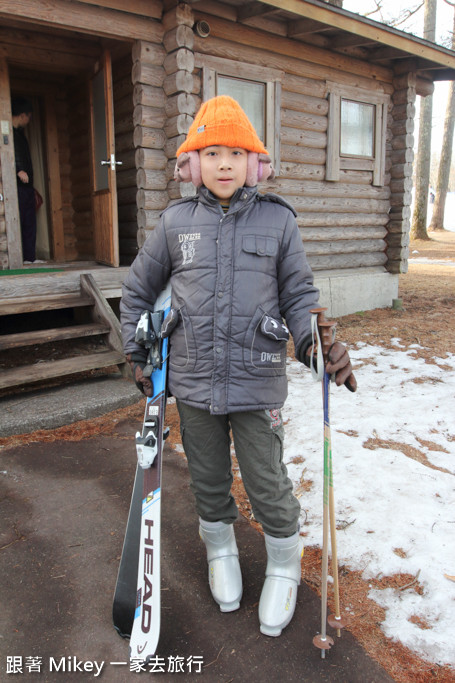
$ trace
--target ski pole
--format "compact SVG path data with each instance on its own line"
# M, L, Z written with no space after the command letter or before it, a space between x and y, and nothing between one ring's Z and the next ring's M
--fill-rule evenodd
M313 316L312 323L313 335L316 339L318 348L317 373L313 372L313 359L311 363L313 375L316 379L322 379L322 388L324 419L324 460L323 499L323 536L321 602L321 633L314 637L313 642L315 646L321 649L321 657L325 659L325 650L330 649L334 641L326 632L326 622L337 629L337 635L340 636L340 630L345 625L340 614L337 553L336 544L336 525L335 518L330 424L329 411L329 391L330 375L325 369L328 359L329 351L334 339L334 328L336 323L326 321L324 317L325 308L311 309ZM328 567L328 545L329 525L330 527L332 562L332 570L334 581L335 615L330 615L327 620L327 589Z

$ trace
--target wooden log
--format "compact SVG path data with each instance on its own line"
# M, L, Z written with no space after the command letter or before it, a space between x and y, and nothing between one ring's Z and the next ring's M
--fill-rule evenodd
M141 189L162 190L166 189L167 185L167 179L165 174L163 171L155 170L146 170L141 168L142 169L138 169L136 176L137 178L137 187Z
M133 88L133 106L140 105L147 107L153 107L157 109L161 109L165 107L166 100L163 88L140 83L137 83Z
M132 149L128 151L121 154L117 154L116 157L117 161L121 161L122 165L118 167L119 171L124 171L136 167L135 158L135 151L136 150Z
M409 247L405 246L401 247L389 247L387 250L387 258L391 260L407 260L409 256Z
M417 75L408 69L406 72L395 76L393 80L394 89L398 90L405 89L409 87L415 87L416 85Z
M135 147L134 141L134 137L130 132L119 135L115 138L116 153L117 159L120 154L127 153Z
M140 62L143 64L158 66L162 66L164 60L166 56L166 51L162 45L141 40L137 40L133 45L132 50L132 62Z
M189 25L180 24L172 29L164 35L163 41L166 52L169 53L179 48L185 48L192 50L194 46L194 34L192 29Z
M171 201L179 199L183 196L181 192L181 189L182 183L178 183L173 180L169 180L167 187L167 190L169 198Z
M391 194L390 199L390 203L391 207L398 206L404 206L412 204L412 195L411 190L407 192L402 192L395 194ZM393 212L393 207L392 210Z
M325 150L305 147L282 144L281 147L281 159L282 163L287 162L294 162L313 165L324 165L326 161L326 154Z
M167 140L164 146L164 151L168 159L176 158L176 154L178 147L186 140L186 135L180 135L174 138Z
M324 133L327 131L328 121L326 116L322 116L300 112L289 109L281 109L281 122L282 126L311 131Z
M166 142L166 135L164 131L156 128L145 128L141 126L135 126L133 138L135 148L136 147L144 147L154 149L163 149Z
M416 112L416 107L414 102L406 102L399 105L393 105L393 120L400 120L410 118L414 119Z
M115 118L115 135L120 136L132 132L133 124L133 111L132 111L122 118Z
M311 95L287 91L282 89L281 98L282 107L285 109L317 115L322 117L326 117L328 113L328 101L326 98L318 97Z
M116 184L118 189L123 189L123 188L136 186L136 179L137 173L136 168L127 169L123 169L116 172Z
M413 183L412 176L408 176L399 178L393 178L390 183L390 189L391 193L395 194L400 193L409 193L412 191Z
M133 86L131 79L131 74L132 64L129 64L128 74L118 82L114 84L114 92L113 92L115 104L122 99L128 97L132 98ZM115 106L115 110L117 113L117 106Z
M405 233L409 234L410 230L410 218L406 219L400 220L391 220L387 225L387 229L388 233Z
M172 74L181 70L192 73L194 69L194 54L192 51L185 48L181 48L165 56L163 65L167 75Z
M392 143L392 147L394 150L410 148L412 149L414 145L414 136L410 134L404 134L402 135L394 136Z
M163 66L158 66L143 64L140 61L133 64L132 73L132 82L134 85L139 83L157 87L162 87L165 76L165 72Z
M136 105L134 108L133 121L133 126L142 126L148 128L153 128L158 129L163 128L167 120L167 118L164 109L158 109L158 108L140 105Z
M283 176L290 179L302 180L306 179L311 180L323 180L325 177L325 171L324 166L299 163L283 162L280 163L279 176Z
M350 213L299 212L296 220L300 228L313 227L353 226L376 225L387 225L389 218L389 213L376 214Z
M195 94L199 94L201 90L201 81L200 77L187 71L178 71L165 77L163 81L163 86L165 94L168 96L181 92L185 92Z
M283 94L287 91L303 95L326 99L328 91L327 84L325 79L321 80L313 79L295 74L285 72L284 72L282 80L282 90Z
M283 126L282 125L280 133L280 138L283 144L292 146L296 145L305 147L325 150L327 146L327 134L313 131L311 130L300 130Z
M409 233L389 233L386 238L386 242L388 247L388 256L390 248L396 248L405 246L409 246L410 240Z
M414 132L414 120L410 118L399 120L394 121L391 127L391 131L393 132L394 136L405 136ZM392 142L393 145L393 139Z
M390 200L361 199L346 197L347 198L335 197L309 197L293 196L284 196L298 212L321 212L340 213L356 211L362 214L380 214L387 213L390 207Z
M403 150L404 154L396 155L397 162L393 163L390 169L390 175L394 178L404 178L412 175L412 163L414 159L414 154L413 150ZM396 161L392 157L392 162Z
M310 180L295 180L287 178L279 178L262 185L262 190L285 195L296 195L303 199L307 197L317 198L336 197L347 199L387 199L390 197L390 188L386 186L373 186L370 184L360 184L336 182L336 183L326 181L320 182L313 182Z
M151 210L139 209L137 213L137 221L139 229L149 230L153 229L158 223L160 219L161 210Z
M187 114L190 116L194 116L201 104L201 99L193 94L191 94L184 92L182 92L171 96L166 99L165 108L166 116L171 117L181 114Z
M164 14L162 18L162 23L165 33L170 31L179 25L183 25L191 27L193 26L195 21L192 9L190 5L182 3L179 4Z
M132 86L131 88L131 92L119 100L115 100L114 104L115 108L115 122L116 124L118 119L128 116L132 116L134 107L132 97Z
M387 229L384 225L370 226L365 226L360 226L320 227L315 228L309 227L301 228L300 232L304 243L311 241L340 241L347 240L354 241L361 240L384 239L387 234Z
M167 162L167 157L162 149L153 149L139 148L136 150L135 157L136 167L151 170L162 170L166 168Z
M167 120L164 129L167 136L169 138L184 134L186 135L193 121L193 119L190 115L186 114L180 114Z
M408 260L401 260L393 261L389 259L385 265L386 270L392 274L403 274L408 272Z
M416 94L422 97L426 97L433 94L434 90L434 85L433 81L417 76L416 83Z
M117 196L119 204L131 204L135 201L137 201L137 193L138 191L136 186L131 187L118 188L117 192Z
M394 150L390 156L392 164L391 167L392 168L396 166L401 166L405 165L407 167L413 163L414 159L414 150L410 148L408 148L401 150Z
M400 207L398 206L392 208L389 213L389 221L401 221L404 219L411 219L411 207L408 205Z
M324 269L328 269L359 268L384 265L387 261L387 255L383 252L352 254L347 255L343 254L319 255L312 256L308 258L311 268L316 271Z
M169 199L169 194L165 191L156 191L140 189L137 192L137 205L139 209L152 210L163 210L168 205Z
M399 105L411 103L415 103L417 95L416 94L415 88L408 88L401 90L395 91L392 96L392 101L394 105Z
M383 253L387 247L386 241L382 239L360 239L356 240L346 240L328 241L324 242L320 241L304 241L305 252L307 256L330 254L350 254L371 253L378 252Z

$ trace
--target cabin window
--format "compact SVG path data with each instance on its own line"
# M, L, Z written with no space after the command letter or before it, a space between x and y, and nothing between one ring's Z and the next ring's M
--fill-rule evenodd
M341 98L340 123L340 155L344 157L351 156L357 157L374 158L374 118L375 109L374 105L367 104Z
M328 84L329 98L329 108L326 175L327 180L336 181L340 180L340 170L359 170L372 172L372 184L379 186L384 184L385 146L389 96L385 94L337 84Z
M280 71L200 54L195 54L195 64L202 69L203 82L202 87L203 101L218 95L229 95L238 101L248 116L269 153L277 175L279 171L280 157L280 133L279 128L281 100L281 86L282 72Z
M228 77L219 74L216 79L217 83L216 92L217 95L229 95L235 99L243 108L254 127L261 141L265 143L266 139L266 121L267 117L266 94L266 84L263 83Z

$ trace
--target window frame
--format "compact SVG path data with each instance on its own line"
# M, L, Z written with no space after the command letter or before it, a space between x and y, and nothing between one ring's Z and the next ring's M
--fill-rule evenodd
M327 82L329 103L326 169L326 181L340 181L340 170L356 170L371 171L373 175L372 183L375 187L384 185L387 118L390 97L387 93L371 91L365 89ZM364 156L342 155L340 151L341 131L341 100L346 100L374 106L374 153L372 158Z
M260 82L265 84L265 137L264 144L269 153L277 176L279 175L280 165L280 137L281 109L281 83L283 76L283 72L277 69L271 69L260 66L237 62L233 60L195 53L195 66L202 69L202 100L205 101L216 95L217 76L222 76L248 81Z

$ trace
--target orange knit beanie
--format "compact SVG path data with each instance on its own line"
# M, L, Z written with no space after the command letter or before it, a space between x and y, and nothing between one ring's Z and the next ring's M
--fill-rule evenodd
M220 95L203 103L189 129L186 140L177 151L177 157L182 153L201 149L214 145L221 145L231 147L238 147L255 153L267 154L267 151L258 136L247 116L236 100L226 95Z

